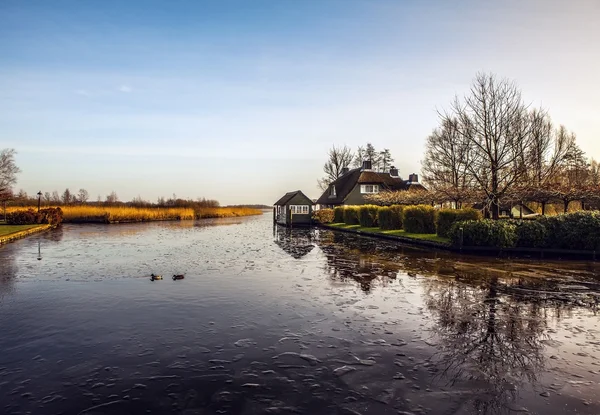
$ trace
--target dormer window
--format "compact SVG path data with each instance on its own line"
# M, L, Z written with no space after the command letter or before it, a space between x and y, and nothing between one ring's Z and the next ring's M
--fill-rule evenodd
M361 185L361 194L370 194L379 193L379 185Z
M331 198L336 197L336 190L335 185L331 184L330 186L329 193L329 197Z

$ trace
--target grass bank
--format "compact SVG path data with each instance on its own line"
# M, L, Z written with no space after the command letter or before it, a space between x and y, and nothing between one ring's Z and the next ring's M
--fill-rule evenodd
M0 223L0 237L5 236L35 228L39 227L41 226L36 224L32 225L7 225L3 223Z
M426 241L444 245L450 246L450 239L433 234L424 234L408 233L404 230L383 230L377 227L363 227L359 225L350 225L343 223L333 223L324 226L333 228L346 230L364 234L383 235L400 239L423 241Z
M0 245L14 240L19 239L38 232L44 231L51 228L51 225L46 224L24 225L7 225L3 223L0 223Z
M204 208L195 209L191 208L181 208L175 207L171 208L153 207L146 208L126 206L71 205L73 206L59 206L63 212L63 223L122 223L156 221L183 220L189 220L207 218L220 218L246 216L262 214L261 210L242 207L226 207ZM31 209L37 210L37 207L11 207L7 209L9 213L13 211Z

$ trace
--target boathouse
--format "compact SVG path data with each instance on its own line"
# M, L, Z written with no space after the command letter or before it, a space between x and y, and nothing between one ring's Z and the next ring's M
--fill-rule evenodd
M281 225L287 226L306 225L310 225L312 222L313 204L312 200L299 190L287 193L274 204L273 211L274 222Z

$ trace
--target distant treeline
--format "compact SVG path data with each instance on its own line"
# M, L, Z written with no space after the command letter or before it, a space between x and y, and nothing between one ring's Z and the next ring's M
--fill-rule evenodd
M273 208L272 207L267 205L259 204L242 204L240 205L228 205L225 207L238 208L245 208L258 209L262 210L267 209L269 210Z

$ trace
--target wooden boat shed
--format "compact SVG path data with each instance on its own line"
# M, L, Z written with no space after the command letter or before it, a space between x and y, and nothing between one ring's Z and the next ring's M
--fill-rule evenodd
M289 226L304 225L308 225L312 224L312 217L314 202L299 190L287 193L274 204L273 211L274 222L280 225Z

